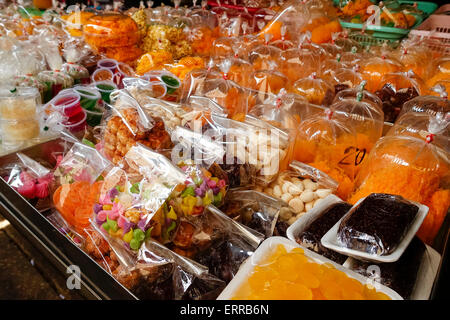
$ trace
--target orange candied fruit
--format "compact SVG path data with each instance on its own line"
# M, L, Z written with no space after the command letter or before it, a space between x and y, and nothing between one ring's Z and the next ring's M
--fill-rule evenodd
M284 246L280 244L274 250L271 256L262 261L260 265L255 266L247 281L237 290L233 299L246 300L389 300L390 298L384 293L377 291L373 288L363 284L357 280L349 277L343 272L337 269L331 264L319 264L309 259L301 248L296 248L288 252Z

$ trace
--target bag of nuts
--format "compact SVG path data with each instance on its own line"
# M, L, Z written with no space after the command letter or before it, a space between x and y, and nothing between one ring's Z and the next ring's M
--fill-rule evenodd
M257 187L255 190L261 191L285 202L293 209L293 213L286 211L280 212L280 219L287 222L290 226L301 216L318 204L320 200L335 192L339 184L327 175L319 170L303 163L294 160L290 165L291 169L280 172L277 178L267 188Z

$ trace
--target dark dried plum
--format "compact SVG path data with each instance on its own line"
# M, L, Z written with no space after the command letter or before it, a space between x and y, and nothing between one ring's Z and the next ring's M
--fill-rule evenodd
M382 100L382 106L385 118L384 121L389 122L395 122L395 121L401 110L404 103L418 96L418 91L414 88L405 88L397 90L389 83L387 83L379 90L374 93Z
M394 250L400 242L418 213L419 208L400 196L387 194L379 194L373 193L365 198L358 206L352 208L349 214L344 218L340 224L338 232L338 240L344 246L351 249L362 251L372 254L384 255L389 254Z
M230 282L239 269L240 265L249 257L250 257L254 250L251 246L237 239L228 239L226 237L221 239L217 239L209 248L197 254L194 260L208 267L210 273L227 283Z
M336 263L343 264L347 258L347 257L322 246L321 239L352 207L349 203L337 203L328 208L303 231L296 238L296 240L299 244L304 246L336 262Z
M335 95L336 94L343 90L351 88L348 86L350 85L344 84L336 84L334 87L335 91Z

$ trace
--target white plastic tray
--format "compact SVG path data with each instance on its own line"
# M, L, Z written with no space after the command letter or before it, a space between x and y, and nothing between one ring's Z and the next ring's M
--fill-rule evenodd
M428 212L429 208L426 206L416 202L409 201L419 207L418 213L403 238L394 251L387 255L382 255L370 254L365 252L344 247L338 242L338 229L343 219L349 214L351 214L351 210L345 215L322 237L321 242L323 246L340 253L357 259L376 262L394 262L399 259L417 232ZM354 206L355 207L359 205L365 198L365 197L359 200Z
M246 262L241 267L236 275L219 296L217 300L229 300L233 298L236 292L240 287L240 286L247 281L255 266L260 264L260 262L273 252L279 244L284 245L288 252L294 248L302 248L304 251L306 256L310 258L315 262L321 264L325 263L332 264L337 269L345 273L350 277L357 280L363 284L371 284L375 286L376 290L387 295L394 300L403 300L401 296L391 289L378 283L374 283L373 281L354 272L342 266L297 244L297 243L283 237L270 237L263 242L260 246Z
M301 233L310 226L312 222L316 220L323 212L336 203L344 202L340 198L333 194L330 194L321 201L314 207L310 210L304 214L298 219L286 230L287 238L295 242L296 242L296 236Z
M440 254L428 245L425 245L426 249L423 255L421 263L417 272L417 276L416 281L409 299L412 300L428 300L430 296L433 285L439 266L441 258ZM345 262L343 266L347 268L351 268L355 261L355 259L350 257Z

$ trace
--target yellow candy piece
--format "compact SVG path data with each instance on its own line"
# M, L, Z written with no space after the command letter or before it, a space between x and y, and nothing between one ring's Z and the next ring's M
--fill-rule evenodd
M111 210L112 209L112 205L108 205L110 204L106 205L103 205L103 210Z
M177 218L177 216L172 206L171 208L167 215L167 218L169 218L173 220L176 220Z

